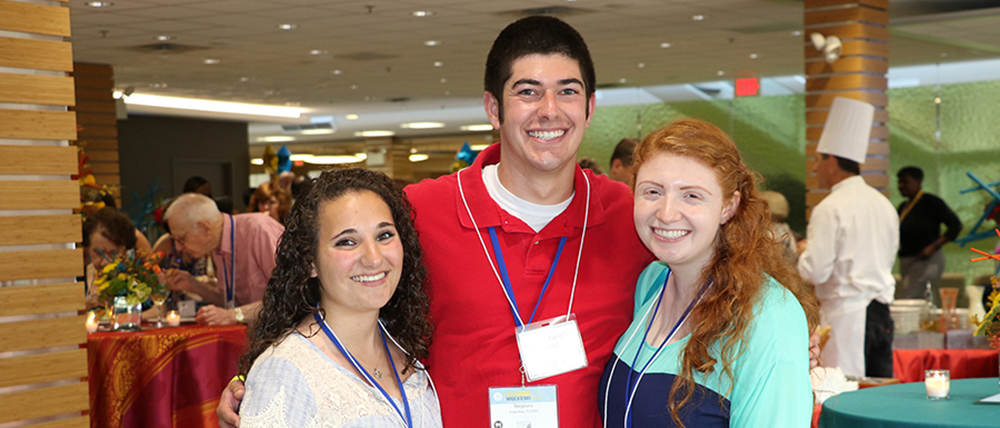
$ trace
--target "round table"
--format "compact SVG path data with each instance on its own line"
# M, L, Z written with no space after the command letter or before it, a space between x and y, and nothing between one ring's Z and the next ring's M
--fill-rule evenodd
M927 401L924 382L920 382L882 386L847 392L828 399L824 402L819 422L819 428L836 428L847 427L856 428L879 427L883 428L922 427L931 428L954 427L1000 427L1000 405L990 404L973 404L978 400L999 393L998 378L985 378L950 380L950 400Z

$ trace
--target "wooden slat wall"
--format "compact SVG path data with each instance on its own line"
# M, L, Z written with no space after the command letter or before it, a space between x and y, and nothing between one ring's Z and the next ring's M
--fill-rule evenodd
M23 110L12 106L0 110L0 288L0 387L12 392L0 392L0 423L33 428L83 428L89 426L87 369L86 340L83 311L83 285L74 281L83 271L82 251L72 244L80 241L81 221L72 209L79 206L79 185L69 177L78 171L76 149L68 144L76 138L76 114L67 110L76 104L73 78L67 74L73 71L71 43L63 38L70 36L70 14L65 2L28 2L0 0L0 102L27 105ZM39 41L37 35L50 36Z
M818 180L813 172L817 156L815 150L823 130L830 107L835 97L845 97L868 102L876 107L867 159L861 166L862 174L868 183L888 195L889 176L888 113L886 109L888 101L886 72L888 68L888 0L804 0L804 29L806 86L807 190L807 220L812 210L830 191L818 188ZM809 37L814 31L826 36L836 35L842 42L841 58L829 65L821 53L813 47Z
M76 97L76 104L73 109L76 113L76 122L79 126L78 139L74 144L83 146L85 151L91 158L89 164L98 185L112 185L116 186L120 184L120 172L118 156L116 107L113 95L114 86L113 69L110 65L74 63L73 75L75 83ZM121 208L121 198L120 191L116 191L113 195L119 208Z

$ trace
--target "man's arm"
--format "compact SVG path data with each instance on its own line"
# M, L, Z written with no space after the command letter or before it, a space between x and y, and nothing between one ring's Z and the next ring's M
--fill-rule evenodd
M206 301L218 306L225 306L225 296L222 290L218 287L216 278L206 277L201 278L195 277L188 272L177 269L169 269L166 274L166 280L169 287L173 290L191 291L199 295Z
M807 247L800 257L797 266L799 273L806 281L816 285L827 282L832 275L836 256L836 245L837 227L836 216L831 210L818 207L813 210L807 229Z
M213 305L202 307L198 312L196 319L200 324L213 326L220 325L231 325L240 322L249 324L256 320L261 306L261 302L256 302L238 307L243 315L243 321L237 320L236 313L236 309L225 309Z

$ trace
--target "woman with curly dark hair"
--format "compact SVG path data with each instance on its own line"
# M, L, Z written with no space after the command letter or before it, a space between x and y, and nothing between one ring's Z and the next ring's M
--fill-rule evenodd
M646 268L637 281L634 320L617 345L600 383L600 405L607 427L808 427L813 407L809 371L809 324L817 321L816 301L801 279L782 258L780 245L770 234L768 205L757 190L758 177L744 164L733 141L716 126L687 118L652 133L636 148L634 163L634 223L640 239L659 260Z
M240 362L240 373L246 376L246 392L240 408L241 428L314 426L335 427L441 426L437 397L427 374L418 360L426 357L432 328L427 318L428 299L422 287L425 269L421 262L421 249L411 219L411 206L386 175L360 168L323 172L306 195L295 202L277 250L277 265L266 289L258 319L249 332L250 343Z

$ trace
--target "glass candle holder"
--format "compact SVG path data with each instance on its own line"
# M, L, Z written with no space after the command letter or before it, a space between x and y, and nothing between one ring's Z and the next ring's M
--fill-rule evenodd
M925 383L927 398L930 401L945 400L949 398L950 383L950 374L949 370L935 370L925 370Z
M178 327L180 324L181 318L177 311L169 311L167 314L166 319L168 326L173 327Z

